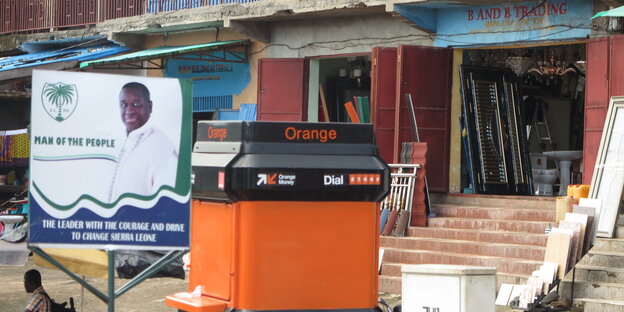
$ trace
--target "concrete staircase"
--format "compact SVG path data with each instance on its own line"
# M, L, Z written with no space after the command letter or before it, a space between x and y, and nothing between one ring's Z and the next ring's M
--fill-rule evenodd
M468 194L432 194L432 204L437 217L429 219L428 227L421 228L410 227L406 237L381 237L380 246L385 249L379 280L379 291L383 293L401 294L401 266L405 264L446 264L497 267L497 284L506 283L523 283L543 263L547 238L543 231L550 225L555 226L555 197L549 197L466 195Z
M573 311L599 312L624 312L624 217L620 215L617 222L616 238L610 239L598 238L594 246L581 260L576 266L574 281ZM572 283L572 271L570 271L562 282L559 294L563 297L571 299Z

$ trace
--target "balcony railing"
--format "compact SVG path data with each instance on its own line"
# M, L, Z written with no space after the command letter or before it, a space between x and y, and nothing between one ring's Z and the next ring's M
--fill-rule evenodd
M91 25L107 20L125 17L159 13L169 11L232 3L249 3L261 0L0 0L0 34L37 32Z
M151 14L155 14L161 12L194 8L205 6L225 4L234 3L242 3L240 4L255 2L260 0L147 0L147 12Z

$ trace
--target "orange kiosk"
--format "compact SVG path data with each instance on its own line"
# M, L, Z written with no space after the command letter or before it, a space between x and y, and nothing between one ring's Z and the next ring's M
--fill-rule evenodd
M389 169L378 156L372 125L366 124L202 121L198 123L197 138L193 153L193 199L191 217L191 260L189 286L189 293L180 293L166 297L166 304L182 311L369 311L377 306L379 229L378 203L389 189Z

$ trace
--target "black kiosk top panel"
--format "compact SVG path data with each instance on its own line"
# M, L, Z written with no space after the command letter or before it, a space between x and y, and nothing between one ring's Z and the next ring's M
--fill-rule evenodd
M194 148L193 159L193 196L206 199L236 201L245 200L300 201L378 201L387 193L389 186L389 171L387 166L378 156L374 138L373 126L368 124L321 123L200 121L197 128L197 141Z
M197 142L239 142L243 153L294 154L362 154L366 155L377 154L372 124L317 123L260 122L239 122L199 121L197 129Z

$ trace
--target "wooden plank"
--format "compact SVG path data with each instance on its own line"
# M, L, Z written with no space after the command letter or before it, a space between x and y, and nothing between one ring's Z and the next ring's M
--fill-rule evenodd
M573 235L570 245L570 250L568 260L567 262L568 266L566 270L570 269L575 264L579 254L580 254L580 246L579 244L581 236L581 223L563 220L559 224L559 229L567 229L571 230Z
M533 290L533 292L532 296L535 297L541 296L542 294L544 282L543 279L538 276L540 272L536 271L535 271L531 277L527 280L527 285L531 286Z
M520 296L523 290L525 285L513 285L513 288L510 297L509 301L514 300L515 298Z
M321 100L321 104L325 122L329 122L331 121L329 115L327 107L326 100L323 87L322 84L319 84L319 91Z
M513 284L501 284L497 297L495 301L495 305L506 306L508 305L511 298L511 294L513 290L514 286Z
M599 217L602 212L602 200L600 199L581 198L579 201L579 206L585 207L589 207L594 208L594 218L591 230L590 242L589 243L591 247L595 244L595 240L597 236Z
M540 265L540 270L541 276L545 283L548 284L552 284L556 275L558 266L558 264L550 262L545 261L541 267Z
M350 118L352 123L359 123L361 122L355 110L352 102L348 102L344 104L344 105Z
M586 228L587 230L588 215L584 214L572 213L566 213L565 221L575 222L581 225L580 234L578 244L578 251L576 261L580 261L585 252L584 245L585 247Z
M569 212L572 212L572 205L577 203L573 196L566 196L562 197L557 197L556 200L556 223L565 219L565 214Z
M595 233L596 229L595 224L595 220L596 208L592 207L587 207L580 205L573 205L573 214L582 214L587 215L586 229L585 233L585 237L583 247L583 255L590 249L593 244L593 240L595 239ZM584 202L582 198L579 202Z
M569 256L571 242L573 234L571 230L567 229L563 229L553 228L548 235L545 257L545 262L550 262L557 263L557 276L559 279L563 279L566 272L568 256Z

